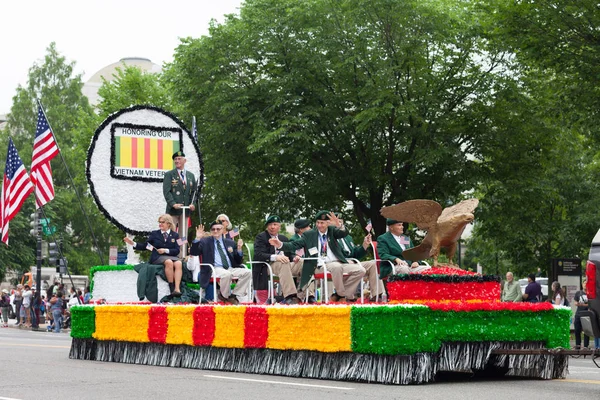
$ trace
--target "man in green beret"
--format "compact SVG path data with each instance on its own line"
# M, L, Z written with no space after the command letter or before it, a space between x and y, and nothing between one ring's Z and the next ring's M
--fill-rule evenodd
M337 240L346 258L353 258L358 260L362 260L366 256L368 251L371 246L372 240L371 234L370 233L365 236L361 245L355 245L351 236L349 235ZM370 292L370 301L376 301L376 298L384 293L384 289L383 284L379 278L377 271L377 265L376 261L371 260L367 261L361 261L361 264L365 269L368 280ZM341 213L335 213L343 227L344 220L342 218Z
M290 240L294 240L299 239L304 232L311 229L311 221L308 219L297 219L294 223L294 229L295 233L290 239Z
M377 250L379 259L391 261L394 266L393 270L389 263L381 263L380 270L380 276L382 279L393 273L400 274L416 273L432 268L426 265L421 265L417 262L413 262L409 260L405 260L402 254L403 251L414 247L409 236L404 235L404 227L402 222L387 218L386 223L388 227L388 231L377 238Z
M269 239L270 244L283 251L293 251L304 248L304 255L308 258L318 258L318 260L304 260L300 287L304 289L314 272L323 272L322 264L325 264L332 277L335 293L331 296L330 301L335 302L356 302L355 289L365 274L365 269L359 264L349 263L343 253L337 240L344 237L349 233L343 228L334 213L327 211L320 211L316 216L316 227L303 233L300 239L284 243L277 238ZM348 275L344 281L344 274Z
M293 277L299 277L302 270L302 259L291 251L285 252L276 249L268 242L272 238L276 238L282 242L287 242L288 238L280 233L281 225L281 220L279 216L275 215L271 215L266 219L265 226L265 230L257 235L254 242L254 261L268 262L271 266L273 274L279 277L279 282L282 288L285 304L296 304L300 303L295 283ZM268 289L269 275L268 267L263 264L254 264L252 269L254 286L255 290L263 290Z
M193 173L185 169L186 158L183 151L178 151L173 154L172 158L174 162L175 168L165 173L163 180L163 194L167 204L165 212L173 216L179 228L180 237L187 237L188 220L195 209L195 205L191 203L196 201L197 183ZM183 211L183 206L189 206L189 210L186 210L186 221L182 221Z

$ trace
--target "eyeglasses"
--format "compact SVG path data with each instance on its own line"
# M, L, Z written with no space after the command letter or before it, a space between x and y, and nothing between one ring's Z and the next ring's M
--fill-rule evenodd
M165 223L167 222L163 220L159 220L158 223Z
M218 228L215 227L211 228L211 231L219 231L223 228Z

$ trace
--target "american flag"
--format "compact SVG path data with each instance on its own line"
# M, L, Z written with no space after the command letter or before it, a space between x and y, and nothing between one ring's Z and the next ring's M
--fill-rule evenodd
M196 142L198 141L197 128L196 124L196 120L195 116L193 116L192 129L192 134Z
M404 235L403 234L400 238L400 243L405 245L409 245L410 244L410 240L409 237L408 237Z
M370 233L372 229L372 225L371 220L369 220L365 228L368 233Z
M40 105L38 108L38 119L36 133L33 150L31 170L31 180L35 188L36 200L36 208L44 205L54 198L54 190L52 176L52 171L50 162L59 152L56 142L52 133L48 122Z
M1 240L8 245L9 225L10 220L19 212L25 200L33 190L33 186L27 172L24 167L11 138L10 137L9 142L6 162L1 193L0 206L0 218Z
M230 231L229 235L232 239L239 235L239 228L235 228L231 231Z

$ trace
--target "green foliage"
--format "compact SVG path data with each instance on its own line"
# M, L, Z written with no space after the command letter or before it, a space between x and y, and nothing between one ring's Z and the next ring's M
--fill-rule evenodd
M6 148L9 134L13 139L27 170L30 166L37 119L37 98L42 102L68 169L64 165L60 154L52 161L53 179L56 197L43 208L58 233L44 239L63 242L63 253L67 259L70 272L76 274L85 274L90 265L107 263L100 259L87 222L88 218L98 242L98 246L107 261L109 244L120 244L121 235L98 211L87 191L87 183L85 179L85 164L87 147L99 121L81 90L82 86L81 76L72 74L75 66L58 53L55 44L51 43L42 62L34 64L30 69L26 86L17 89L5 131L0 140L0 148ZM34 196L29 196L22 210L11 222L10 246L0 246L0 270L11 269L20 272L28 271L35 263L35 239L29 235L29 216L34 210ZM83 206L79 205L75 190L82 196ZM74 187L68 172L73 176ZM86 210L87 218L83 213L81 207Z
M125 66L122 68L116 68L117 72L112 81L103 80L103 85L99 88L98 93L101 98L98 108L100 119L103 120L111 114L124 108L142 104L151 105L165 109L170 110L170 99L167 92L160 83L160 79L159 75L143 71L139 68L134 66Z
M286 219L310 215L322 208L344 209L350 204L358 222L363 226L371 219L378 234L385 230L384 220L378 213L382 206L413 198L456 199L477 180L479 166L468 153L477 156L483 139L482 110L489 101L492 87L504 84L500 78L502 55L487 47L480 34L476 16L467 3L457 2L464 7L442 7L440 2L404 1L297 1L254 0L245 2L239 17L231 16L221 25L212 25L209 37L184 40L176 50L175 61L165 70L165 81L184 106L198 117L200 144L206 155L207 181L203 205L210 212L225 211L236 220L258 221L267 213L277 213Z

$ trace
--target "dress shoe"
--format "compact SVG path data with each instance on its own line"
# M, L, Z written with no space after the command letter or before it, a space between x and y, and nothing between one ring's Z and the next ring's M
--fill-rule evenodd
M313 296L308 296L307 303L310 304L316 304L317 302L316 298Z
M232 295L229 296L228 301L230 304L234 305L238 305L239 303L239 301L236 296L232 294Z
M284 304L291 305L298 304L301 302L299 298L295 295L290 295L284 299L282 303Z
M172 296L175 297L179 297L183 294L179 291L176 291L176 290L172 292Z
M333 293L330 298L329 300L330 302L341 303L345 302L345 298L344 296L340 296L336 293Z

